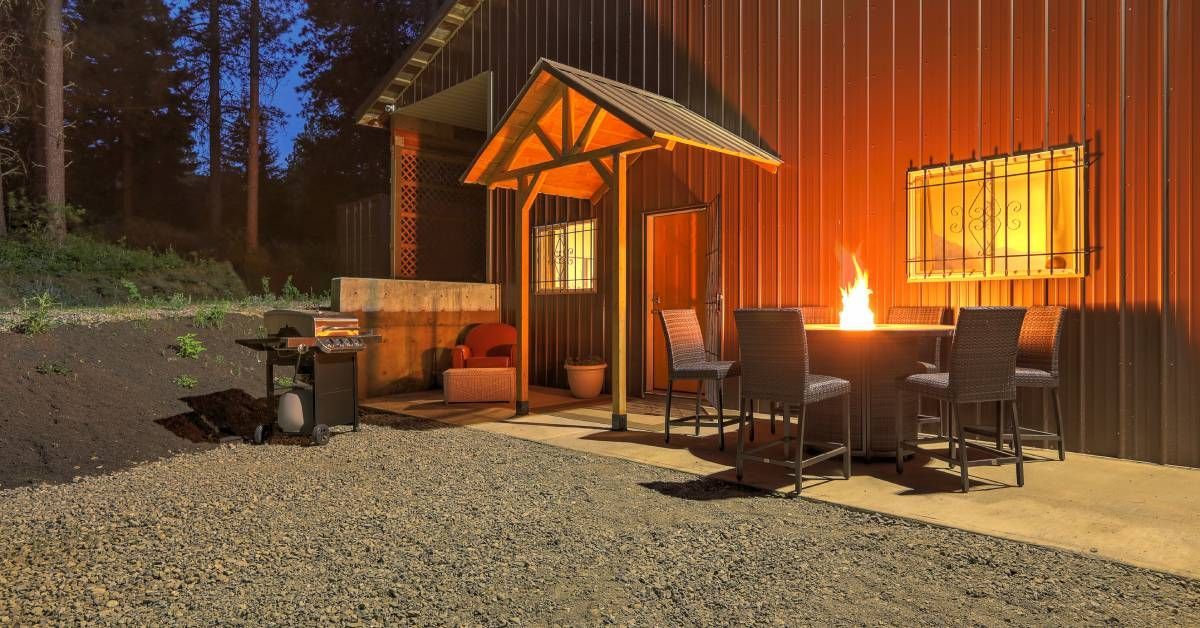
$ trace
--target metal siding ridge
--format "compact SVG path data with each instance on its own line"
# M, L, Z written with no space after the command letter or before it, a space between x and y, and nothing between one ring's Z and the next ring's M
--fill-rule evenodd
M1079 281L1079 303L1080 319L1078 337L1078 403L1077 407L1079 436L1079 449L1084 450L1086 446L1087 352L1086 334L1087 330L1087 277ZM1080 0L1080 117L1080 141L1085 147L1085 157L1088 140L1087 117L1087 0ZM1088 220L1087 203L1088 193L1085 174L1085 185L1083 197L1084 209L1083 214L1084 231L1083 245L1087 246L1087 230ZM1085 252L1084 263L1090 265L1091 255Z
M1128 413L1127 370L1127 225L1127 97L1127 11L1126 0L1121 0L1119 28L1120 39L1119 80L1119 143L1119 185L1118 196L1119 228L1118 301L1118 406L1118 457L1127 457L1127 432L1124 428Z
M1167 448L1168 385L1169 373L1168 348L1172 318L1171 295L1170 287L1171 275L1170 271L1171 263L1169 195L1169 148L1170 144L1169 105L1170 65L1169 60L1170 28L1169 17L1171 0L1162 0L1161 99L1161 161L1161 252L1160 273L1161 277L1160 292L1160 343L1159 414L1160 442L1159 461L1165 463L1168 459Z

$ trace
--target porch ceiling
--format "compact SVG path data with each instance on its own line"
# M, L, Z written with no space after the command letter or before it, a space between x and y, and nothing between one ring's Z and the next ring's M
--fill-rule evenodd
M541 193L595 200L608 186L599 162L615 153L627 154L659 148L673 149L676 144L686 144L747 159L773 172L782 163L778 157L719 126L673 100L543 58L535 66L527 83L463 177L464 182L516 190L520 176L542 173Z

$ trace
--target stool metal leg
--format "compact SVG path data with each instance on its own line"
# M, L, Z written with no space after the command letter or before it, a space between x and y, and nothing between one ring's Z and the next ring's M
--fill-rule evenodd
M958 408L956 403L950 403L952 421L956 426L957 432L957 437L959 440L958 451L961 479L961 488L964 493L969 492L969 486L968 447L964 446L966 436L963 427L961 418L958 414Z
M995 436L994 443L996 448L998 449L1002 448L1003 442L1004 410L1004 402L997 402L996 412L997 411L995 426Z
M797 497L802 493L803 469L802 463L805 449L804 444L804 433L805 429L807 405L802 403L797 421L798 435L798 440L795 449L795 490Z
M700 432L700 413L701 407L700 398L704 382L701 380L697 380L697 387L695 401L695 410L694 433L695 436L699 436Z
M1058 388L1054 387L1050 390L1053 399L1058 437L1058 453L1060 461L1065 460L1066 455L1065 448L1065 435L1063 425L1063 420L1061 404Z
M955 411L955 406L950 401L944 402L946 411L948 456L950 458L955 458L956 446L962 446L956 442L955 435L957 415ZM948 463L948 467L953 468L953 463Z
M665 433L665 443L669 444L670 440L671 407L672 403L673 387L673 380L668 379L667 398L665 406L665 417L664 421Z
M1012 411L1012 428L1015 454L1016 456L1016 468L1017 482L1018 486L1024 486L1023 451L1022 446L1017 404L1016 400L1011 401Z
M719 450L724 452L725 442L723 410L723 387L720 381L717 381L717 409L719 440Z
M741 481L743 477L743 464L744 438L747 400L744 398L739 398L739 425L737 445L735 460L735 471L737 480ZM750 418L753 423L753 413Z
M850 397L848 394L843 396L843 409L842 416L843 420L844 442L845 451L843 454L843 473L845 478L849 479L851 475L851 439L850 416Z
M755 439L755 418L753 405L751 405L749 409L749 438L752 443Z

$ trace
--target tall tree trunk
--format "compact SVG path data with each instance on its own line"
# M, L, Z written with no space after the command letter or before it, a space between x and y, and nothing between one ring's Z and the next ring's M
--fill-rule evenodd
M209 17L208 28L208 79L209 91L208 95L209 131L208 139L209 147L209 171L208 227L214 233L220 230L222 218L222 191L221 178L223 157L222 144L222 124L220 72L221 68L220 0L208 0Z
M120 140L122 177L121 181L122 193L121 204L123 224L127 226L131 224L133 217L134 193L134 157L133 134L128 121L123 121Z
M259 48L260 42L260 11L259 0L250 0L249 31L249 91L247 177L246 230L245 234L247 251L255 251L258 246L259 163L260 143L259 131L260 113L259 92L260 70Z
M44 102L45 200L49 214L47 226L49 236L55 241L61 243L66 235L66 224L64 211L65 201L65 157L63 111L63 55L62 0L46 0L44 8L45 14L45 35L46 41L43 66Z

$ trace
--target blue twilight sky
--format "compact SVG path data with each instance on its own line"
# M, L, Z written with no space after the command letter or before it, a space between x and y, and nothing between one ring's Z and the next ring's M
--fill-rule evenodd
M284 167L292 152L295 140L303 129L304 123L302 115L304 94L300 90L300 71L307 58L301 54L292 58L292 65L288 73L276 84L262 84L260 97L264 105L269 105L279 108L285 115L279 126L273 129L271 140L276 149L279 167ZM196 154L201 160L207 153L207 133L203 128L197 128L193 134ZM291 45L297 41L305 24L304 20L299 19L283 37L284 44ZM186 0L166 0L168 6L176 10L180 9ZM240 89L240 85L225 83L224 90ZM207 166L202 164L200 172L207 172ZM197 96L204 99L204 93Z
M296 136L303 130L304 122L302 114L303 95L300 91L300 69L306 60L305 56L295 56L289 73L275 86L274 92L264 95L264 101L282 110L285 114L285 119L274 140L282 167L291 153ZM298 21L284 38L291 44L298 36L303 25Z

